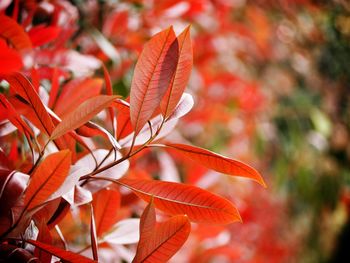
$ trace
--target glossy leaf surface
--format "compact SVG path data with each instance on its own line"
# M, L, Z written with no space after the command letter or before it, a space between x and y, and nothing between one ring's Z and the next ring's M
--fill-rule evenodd
M133 192L148 203L153 195L155 207L171 215L186 214L191 221L196 222L226 224L241 221L239 213L235 207L227 200L223 198L197 187L178 183L147 180L129 179L124 178L119 180L121 184L131 189Z
M42 203L48 199L63 183L68 174L70 166L71 160L71 154L69 150L64 150L59 152L49 155L37 168L32 176L25 194L24 202L26 207L27 205L29 210L30 209Z
M221 155L215 153L208 150L193 146L181 144L166 144L167 147L174 149L185 155L191 159L209 168L219 172L235 176L245 177L253 180L265 187L267 187L262 177L255 169L248 165L244 163L237 160L231 159Z
M140 222L140 239L135 257L133 261L134 263L147 262L151 263L152 262L156 263L167 262L182 246L187 239L190 232L191 226L187 216L183 215L175 216L164 222L157 223L156 220L155 210L152 201L145 209Z
M110 189L102 189L94 195L93 202L92 204L94 209L94 215L96 224L96 228L97 236L99 237L107 231L117 222L117 218L120 205L120 193L114 190Z
M142 52L136 64L130 92L130 113L131 121L136 135L151 117L153 113L159 105L162 98L165 93L168 86L175 71L178 58L178 44L172 27L171 27L155 35L150 41L146 43Z
M68 132L77 128L81 126L87 122L91 119L97 114L101 111L109 106L118 96L100 95L89 99L84 102L80 105L74 110L66 115L60 124L59 123L52 133L51 139L55 139L63 135Z

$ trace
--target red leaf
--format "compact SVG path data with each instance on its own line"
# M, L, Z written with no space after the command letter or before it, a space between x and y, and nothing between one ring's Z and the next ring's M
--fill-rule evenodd
M39 96L30 82L25 76L20 73L16 73L6 77L5 79L9 82L11 90L18 94L23 98L29 103L30 103L35 113L37 119L42 126L44 130L43 130L46 134L50 135L54 128L54 125L46 109Z
M178 44L172 27L171 27L155 35L150 41L146 43L142 52L136 64L133 78L131 86L130 99L130 115L135 134L137 134L151 117L153 113L159 105L161 100L164 95L174 73L178 57Z
M113 95L113 89L111 81L110 76L107 69L104 64L102 64L104 75L106 91L107 96L108 95ZM109 108L109 113L113 129L113 133L112 133L114 137L116 137L117 123L116 117L113 109L111 108Z
M46 244L33 240L28 240L25 242L27 242L51 254L56 256L65 261L70 262L89 263L97 262L97 261L87 258L78 254L55 247L50 245Z
M40 222L36 224L39 230L39 235L38 233L37 241L42 242L46 244L52 244L52 238L49 229L43 219ZM36 248L35 247L34 254L38 259L39 257L40 262L46 263L50 263L51 261L52 256L51 254L41 250L42 249Z
M152 201L146 208L141 218L140 225L140 241L139 241L135 257L133 261L134 263L143 262L156 263L167 262L182 246L189 236L191 226L187 216L183 215L175 216L164 222L156 223L155 210Z
M94 212L96 224L96 228L97 236L100 237L107 231L117 222L118 218L118 214L121 200L120 193L114 190L106 188L108 189L103 189L96 193L94 196L92 204L94 208Z
M13 72L17 71L21 69L23 65L21 56L20 55L17 51L8 47L6 43L2 40L0 38L0 62L1 60L0 69L0 74L9 74Z
M17 50L28 49L32 47L32 45L30 39L27 34L19 24L14 20L4 15L0 15L0 37L11 43Z
M150 180L128 179L118 179L119 183L132 190L133 192L148 203L153 195L155 207L169 214L175 215L182 214L186 214L190 220L196 222L211 223L226 224L241 220L239 213L235 207L227 200L200 188L193 186L170 182L154 181Z
M69 150L65 150L49 155L37 168L32 176L25 194L24 202L28 210L42 203L48 199L60 186L64 181L68 174L71 162L71 154Z
M237 160L231 159L215 153L208 150L193 146L180 144L166 144L165 146L176 150L180 152L191 159L205 166L210 169L223 173L231 175L249 178L257 182L264 187L267 187L262 177L255 169L244 163Z
M43 45L56 39L57 39L58 36L61 30L60 27L41 25L39 25L32 28L31 29L28 33L29 36L31 40L33 47L35 47Z
M50 138L53 140L61 136L70 131L80 127L91 119L97 114L104 109L110 105L118 96L99 95L99 96L94 97L87 100L81 104L74 110L66 115L63 119L61 123L59 123L52 133Z
M62 91L57 99L54 110L56 114L62 117L76 108L76 106L82 103L88 99L96 96L100 95L102 88L103 84L103 80L99 78L89 78L87 79L78 79L71 81L63 87Z
M48 106L51 108L53 108L54 105L57 98L58 91L59 87L59 81L60 73L58 69L56 68L53 69L51 84L51 88L50 90Z
M175 73L165 95L160 104L163 116L167 117L171 114L177 105L185 89L189 79L191 73L193 62L193 56L192 45L190 35L190 26L188 26L177 38L178 41L179 55Z
M14 107L12 105L6 98L3 94L0 94L0 108L2 112L6 112L7 114L8 119L10 120L12 124L16 126L19 131L23 133L27 133L31 135L32 136L34 136L34 134L32 130L22 119L18 114Z

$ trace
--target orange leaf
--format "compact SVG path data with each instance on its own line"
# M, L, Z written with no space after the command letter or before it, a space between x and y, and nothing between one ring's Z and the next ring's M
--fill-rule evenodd
M21 26L14 20L4 15L0 15L0 38L6 39L7 42L9 42L18 50L28 49L32 47L32 45L30 39L27 34Z
M190 25L178 36L179 56L176 68L175 73L165 95L160 104L163 116L167 117L171 114L179 102L188 82L190 76L193 63L193 53L191 40L190 35Z
M59 123L52 133L50 138L53 140L61 136L70 131L80 127L91 119L97 114L104 109L110 105L118 96L99 95L99 96L94 97L87 100L81 104L74 110L66 115L63 119L61 123Z
M118 214L121 200L119 192L115 191L111 189L103 189L94 195L92 204L94 209L94 215L96 224L96 228L97 236L100 237L107 231L117 222L118 218Z
M26 77L20 73L15 73L5 78L9 83L11 89L18 94L29 103L30 103L35 113L37 119L42 126L43 130L46 134L50 135L54 128L54 125L51 118L48 113L45 107L30 81Z
M235 207L227 200L207 191L194 186L186 185L178 183L135 179L127 179L123 178L118 180L120 184L131 189L133 192L148 203L153 195L155 207L171 215L186 214L190 220L196 222L211 223L226 224L241 220L239 213Z
M140 224L140 239L135 256L132 263L146 262L153 263L158 263L167 262L182 246L189 236L191 225L186 215L181 215L175 216L164 222L158 223L156 221L155 209L152 200L142 214Z
M49 253L58 257L64 261L71 262L87 263L91 263L98 262L75 253L58 248L50 245L46 244L33 240L27 240L26 242L31 244Z
M150 39L151 40L145 44L144 48L136 64L130 92L130 115L135 134L139 132L151 117L153 113L159 105L160 102L165 93L168 86L175 71L178 58L178 43L172 27L160 32Z
M87 78L85 79L75 79L71 81L64 85L60 94L57 98L54 109L54 112L62 118L68 113L72 111L79 105L88 99L96 96L100 95L102 88L103 84L103 80L99 78Z
M231 175L249 178L257 182L264 187L267 187L262 177L255 169L248 165L244 163L237 160L231 159L215 153L208 150L193 146L180 144L166 144L165 146L176 150L180 152L191 159L205 166L210 169L223 173Z
M34 134L31 128L25 123L12 105L6 98L3 94L0 94L0 110L7 113L7 117L11 122L12 124L16 126L19 131L23 133L28 133L32 136L34 136Z
M70 168L71 160L71 154L69 150L65 150L49 155L37 168L31 178L27 189L25 193L24 203L27 208L30 209L45 202L63 183L68 174Z

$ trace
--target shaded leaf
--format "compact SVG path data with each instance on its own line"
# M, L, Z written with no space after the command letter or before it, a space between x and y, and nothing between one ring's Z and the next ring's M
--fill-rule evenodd
M33 240L28 240L25 242L27 242L57 257L58 257L63 260L69 262L89 263L98 262L75 253L58 248L51 245L46 244Z
M119 183L132 190L133 192L148 203L153 195L154 199L154 203L155 207L171 215L186 214L190 220L196 222L211 223L226 224L241 220L239 213L235 207L227 200L207 191L194 186L171 182L165 182L159 181L122 178L118 180Z
M99 237L111 228L115 224L118 219L118 214L120 206L121 197L119 192L111 189L103 189L96 193L94 196L92 204L94 208L94 213L95 217L96 227L97 236Z
M0 212L1 214L5 214L14 205L25 189L29 179L29 175L16 171L12 171L0 170L1 177L0 186L1 184L0 195L0 203L1 201Z
M28 210L42 203L48 199L52 193L54 193L61 185L64 181L68 174L70 166L71 160L71 154L69 150L62 150L62 151L49 155L37 168L32 176L25 194L24 202Z
M159 105L161 100L164 95L174 73L178 57L178 44L172 27L160 32L151 38L151 40L146 43L142 52L136 64L130 92L130 114L131 120L135 133L137 134L151 117L153 113Z
M30 39L27 34L22 27L15 20L8 17L4 15L0 15L0 37L4 39L12 45L18 50L27 49L31 48L32 45Z
M244 163L237 160L231 159L221 155L215 153L208 150L193 146L180 144L172 144L168 143L165 146L178 151L193 160L215 171L235 176L245 177L253 180L257 182L264 187L267 187L262 177L255 169L248 165Z
M117 96L100 95L89 99L79 105L76 109L69 113L63 118L61 123L59 123L52 133L50 138L53 140L63 135L68 132L77 128L81 126L87 122L91 119L97 114L101 111L109 106L113 100L119 97Z
M173 111L179 102L188 82L191 73L193 61L193 53L191 40L190 35L190 25L177 37L179 51L177 64L174 76L173 77L167 90L165 95L160 104L162 113L167 118Z

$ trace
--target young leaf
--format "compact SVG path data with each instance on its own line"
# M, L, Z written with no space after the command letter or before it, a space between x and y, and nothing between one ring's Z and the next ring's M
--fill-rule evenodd
M179 51L178 60L176 68L175 73L172 79L165 95L160 104L162 113L167 118L173 111L177 105L184 91L189 79L191 73L193 61L193 56L192 45L190 37L190 25L177 37Z
M223 173L231 175L249 178L257 182L264 187L267 187L262 177L255 169L248 165L244 163L237 160L231 159L215 153L208 150L193 146L180 144L169 144L164 145L169 148L174 149L178 151L193 160L205 166L210 169Z
M26 242L31 244L57 257L58 257L64 261L69 262L89 263L90 263L98 262L75 253L58 248L51 245L46 244L33 240L27 240Z
M0 94L0 108L2 112L6 112L7 113L7 117L11 122L12 124L16 126L19 131L26 134L27 133L28 133L32 136L34 136L34 134L31 128L25 123L12 105L6 98L3 94Z
M49 135L50 135L54 128L54 125L44 105L39 96L30 82L25 76L20 73L15 73L5 78L9 83L11 88L14 92L18 94L29 103L30 103L35 113L35 116L42 126L44 130L42 131Z
M81 104L74 110L66 115L63 119L61 123L59 123L52 133L51 136L51 141L63 135L68 132L77 128L81 126L87 122L91 119L97 114L104 109L110 105L118 96L100 95L87 100Z
M108 189L103 189L96 193L94 196L92 204L94 209L94 213L96 225L97 236L100 237L114 225L118 219L118 214L121 200L120 193L117 191L106 188Z
M73 111L77 106L81 104L85 101L93 97L100 95L103 85L103 80L100 78L88 78L82 79L80 78L72 80L62 87L60 94L57 98L54 109L55 113L62 118L67 114Z
M134 263L145 262L167 262L182 246L187 239L190 232L191 226L187 216L183 215L175 216L164 222L156 223L155 209L151 201L142 215L140 223L140 241L139 241L135 257L133 261Z
M69 150L65 150L49 155L37 168L32 176L27 189L25 193L24 203L28 210L42 203L48 199L52 193L54 193L61 185L65 179L68 174L71 162L71 154Z
M178 44L172 27L171 27L153 36L150 41L146 43L142 52L136 64L130 92L130 115L135 134L137 134L151 117L153 113L159 105L160 102L165 93L168 86L173 76L178 58Z
M186 214L191 221L196 222L226 224L242 220L236 208L227 200L207 191L194 186L187 185L178 183L157 181L122 178L118 180L120 184L134 191L133 192L148 203L153 195L155 207L171 215Z
M0 38L4 39L16 48L17 50L30 49L32 46L30 39L27 34L19 24L14 20L4 15L0 15Z

